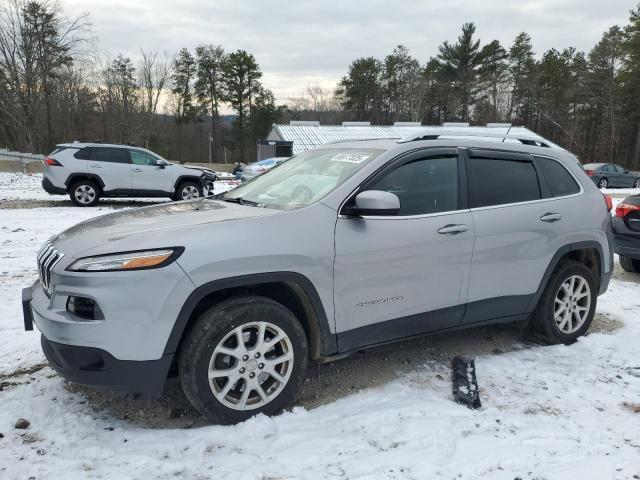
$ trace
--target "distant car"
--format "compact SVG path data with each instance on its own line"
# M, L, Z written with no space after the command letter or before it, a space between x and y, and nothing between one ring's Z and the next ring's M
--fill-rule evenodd
M640 273L640 195L636 195L625 198L622 202L618 204L612 224L614 235L614 250L620 257L620 263L624 270L631 272Z
M160 156L146 149L124 145L95 144L74 142L67 144L61 144L43 160L44 170L42 186L49 194L69 195L75 205L85 207L96 205L101 197L169 197L175 200L187 200L202 196L205 191L212 193L216 174L212 169L172 164Z
M599 188L640 188L640 174L635 172L631 172L623 167L616 164L608 163L591 163L583 166L584 170Z
M269 158L254 162L242 168L242 179L245 180L250 179L261 174L282 163L290 157L276 157L272 158Z

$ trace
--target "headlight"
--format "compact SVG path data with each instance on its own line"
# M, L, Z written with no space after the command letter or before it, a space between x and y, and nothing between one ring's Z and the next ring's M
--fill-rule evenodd
M95 256L82 258L76 261L68 267L67 270L74 271L111 271L134 270L158 268L168 265L178 258L185 248L181 247L173 247L170 248L147 250Z

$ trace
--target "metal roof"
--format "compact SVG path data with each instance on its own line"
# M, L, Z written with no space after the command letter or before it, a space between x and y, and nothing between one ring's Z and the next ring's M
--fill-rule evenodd
M293 141L293 154L316 148L321 145L341 141L375 139L400 139L432 130L436 131L443 130L443 126L424 126L418 123L407 124L399 122L392 126L358 125L346 123L342 125L319 125L319 123L293 122L287 125L274 124L266 140L276 140ZM485 127L469 127L462 124L446 124L446 129L449 134L448 138L455 137L455 131L459 130L463 139L470 133L477 135L484 131L490 134L497 134L523 137L542 140L550 145L554 144L524 127L511 127L507 124L490 124ZM486 140L497 140L490 136Z

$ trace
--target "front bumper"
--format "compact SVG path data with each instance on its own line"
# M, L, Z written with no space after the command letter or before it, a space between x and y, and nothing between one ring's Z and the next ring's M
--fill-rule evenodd
M117 359L107 352L98 348L63 344L51 341L41 334L41 343L43 351L51 367L64 378L70 381L86 385L104 387L115 390L139 393L148 396L159 396L162 392L168 374L174 358L173 354L163 355L160 359L141 361ZM22 290L22 297L24 324L27 331L33 330L32 287Z
M51 367L60 375L69 381L86 385L102 387L120 391L140 393L146 396L157 397L162 393L169 370L173 360L173 355L167 355L158 360L144 361L129 361L116 359L105 351L95 348L66 345L49 341L45 336L41 334L41 343L43 351Z

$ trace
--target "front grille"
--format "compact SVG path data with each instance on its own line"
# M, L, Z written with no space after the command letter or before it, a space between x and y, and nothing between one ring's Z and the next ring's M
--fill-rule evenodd
M46 294L50 296L52 292L51 279L51 272L54 266L60 261L63 256L53 245L50 241L47 241L40 250L37 256L37 262L40 281Z

